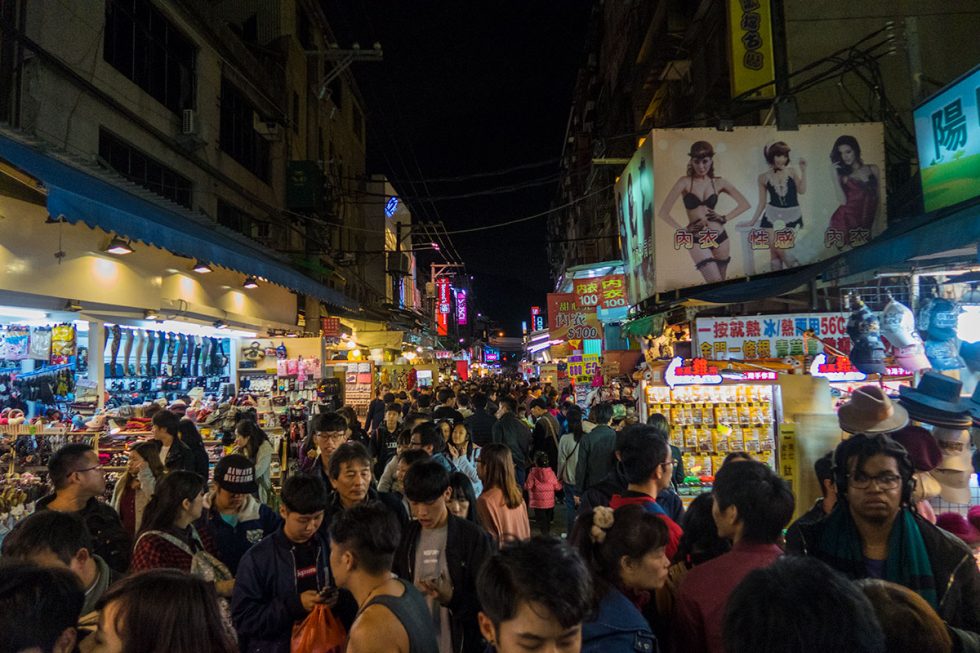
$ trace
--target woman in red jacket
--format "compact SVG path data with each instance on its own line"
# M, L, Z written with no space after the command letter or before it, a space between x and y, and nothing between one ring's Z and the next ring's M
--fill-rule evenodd
M524 486L528 492L529 506L534 512L534 516L537 527L541 535L549 535L556 502L555 493L562 489L562 485L554 471L549 465L549 456L543 451L538 451L534 458L534 466L529 473Z

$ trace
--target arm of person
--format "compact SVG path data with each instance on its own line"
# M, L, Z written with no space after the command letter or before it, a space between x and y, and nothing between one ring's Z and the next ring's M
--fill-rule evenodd
M137 477L140 483L139 491L146 496L147 499L152 498L153 494L154 496L156 480L148 465L144 464L138 473Z
M269 472L271 465L273 448L270 442L265 442L260 446L256 456L255 467L255 479L264 478Z
M487 532L494 542L499 542L499 526L494 519L494 515L489 506L488 501L487 502L482 495L477 500L477 514L481 525Z
M346 649L347 653L408 653L410 646L407 633L399 621L393 617L388 609L378 605L374 605L369 607L359 616L350 632Z
M846 198L843 187L844 177L839 173L840 167L844 164L840 163L832 163L831 169L831 173L833 176L834 182L833 184L837 200L839 205L843 205L846 204Z
M726 179L723 179L719 189L724 192L730 195L737 203L736 207L727 214L722 216L725 222L733 220L743 213L747 211L752 207L743 194L730 182ZM709 216L715 213L713 210L709 209Z
M482 494L483 486L474 464L464 454L453 460L453 462L459 471L465 474L473 486L475 496Z
M254 557L246 554L239 565L231 602L232 619L240 636L263 638L279 637L288 633L295 622L305 617L308 612L299 595L294 594L284 597L273 596L272 588L276 580L271 574L273 564L264 569L257 565Z
M674 205L681 194L687 180L686 176L678 179L663 202L658 212L658 217L666 222L675 229L683 229L687 228L678 223L671 215L671 211Z
M801 195L805 194L807 185L806 180L806 176L807 162L805 158L799 158L799 168L800 172L798 177L795 178L798 194Z

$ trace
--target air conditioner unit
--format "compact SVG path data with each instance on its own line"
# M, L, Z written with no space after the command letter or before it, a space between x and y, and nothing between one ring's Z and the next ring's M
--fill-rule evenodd
M184 135L193 135L197 134L198 127L197 120L196 111L192 109L183 109L182 114L181 133Z

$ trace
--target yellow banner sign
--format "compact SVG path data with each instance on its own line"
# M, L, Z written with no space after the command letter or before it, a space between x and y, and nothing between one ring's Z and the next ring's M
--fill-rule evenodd
M773 46L772 42L773 34L770 7L770 0L728 0L728 13L731 73L731 93L734 98L774 79ZM751 92L749 98L772 98L775 94L774 84Z

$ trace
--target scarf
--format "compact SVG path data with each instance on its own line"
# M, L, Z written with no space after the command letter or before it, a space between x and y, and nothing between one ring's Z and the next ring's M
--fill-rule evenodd
M938 610L939 604L935 582L927 550L919 528L911 511L903 507L893 524L888 541L888 557L885 562L883 576L885 580L899 584L916 592L934 608ZM852 577L862 578L867 576L860 535L847 507L843 505L826 517L824 527L816 546L819 557L836 569L844 571Z

